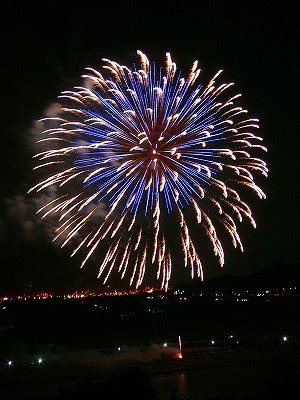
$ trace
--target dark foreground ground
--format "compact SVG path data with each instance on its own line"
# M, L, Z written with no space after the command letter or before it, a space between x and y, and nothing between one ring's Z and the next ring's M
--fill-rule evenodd
M88 362L62 366L46 365L18 368L2 371L1 378L1 399L47 399L51 400L66 399L117 399L121 398L142 399L181 399L185 398L194 399L231 399L240 398L255 399L259 398L286 399L298 397L289 397L293 391L298 390L298 385L300 374L300 357L299 346L290 346L264 346L260 348L253 348L249 347L233 350L223 347L217 348L212 352L208 349L195 347L191 348L185 348L182 359L162 355L154 360L146 350L131 355L127 354L127 358L115 356L113 362L109 363L100 357ZM220 382L223 376L230 375L225 380L225 385ZM210 381L209 386L203 379Z
M183 399L214 400L294 399L292 393L298 389L300 362L299 297L243 301L204 299L194 298L170 300L134 296L126 298L102 298L64 301L52 300L33 302L2 302L0 342L1 361L0 372L0 399L20 400L27 399L46 400L85 399ZM182 342L182 352L183 358L179 358L179 335Z

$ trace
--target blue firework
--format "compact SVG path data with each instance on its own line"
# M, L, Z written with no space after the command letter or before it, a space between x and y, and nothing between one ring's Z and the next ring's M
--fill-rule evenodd
M258 119L246 117L247 111L236 104L241 94L230 94L233 83L217 83L221 70L206 84L199 82L198 61L194 62L188 76L183 77L167 52L165 67L158 67L149 61L145 54L139 51L140 68L130 67L105 59L102 73L92 68L86 68L87 72L84 76L84 86L60 93L59 97L64 104L58 116L41 119L46 124L52 124L43 133L48 136L42 139L50 148L36 155L40 162L37 168L48 170L48 176L30 190L42 191L52 186L56 187L59 194L37 211L45 216L51 213L58 215L59 222L54 239L62 238L62 247L70 242L77 242L72 255L81 249L86 249L82 267L101 242L105 242L105 255L101 260L99 275L106 281L113 270L118 270L122 278L130 270L130 284L141 285L147 268L153 263L156 267L156 273L162 287L167 289L171 275L174 231L182 254L182 264L190 270L191 276L203 277L198 244L189 229L191 217L199 224L199 230L205 232L221 265L224 263L224 252L216 230L224 227L235 247L242 245L235 223L245 218L255 225L249 206L240 198L239 189L246 186L261 198L266 196L253 180L256 174L267 175L266 163L256 155L267 148L261 145L262 138L253 133L258 127ZM172 233L167 223L172 220Z

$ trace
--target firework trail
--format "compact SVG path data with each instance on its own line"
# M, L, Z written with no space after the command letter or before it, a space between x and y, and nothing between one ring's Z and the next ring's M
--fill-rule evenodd
M181 338L179 335L178 339L179 345L179 351L178 358L182 358L182 347Z
M145 54L139 51L140 68L125 66L104 58L103 74L92 68L86 68L85 87L75 87L73 91L63 91L59 97L67 104L56 117L41 119L50 126L42 133L46 136L39 142L46 142L48 149L34 156L41 162L34 168L48 171L48 176L29 190L40 192L54 185L60 195L38 210L42 217L55 213L60 221L53 240L62 239L62 247L71 241L76 243L72 256L80 249L85 249L84 265L96 248L105 243L106 253L102 260L98 276L102 276L105 283L112 271L117 270L123 278L127 272L131 275L130 284L141 285L146 271L153 263L160 286L167 290L172 268L172 246L181 247L183 265L190 270L191 276L203 277L198 245L199 240L192 239L191 226L195 219L208 238L221 266L224 264L224 252L217 234L216 224L228 233L234 246L243 249L236 225L236 220L248 219L255 228L255 223L249 207L241 198L237 190L245 186L262 198L266 196L253 180L256 173L267 176L267 164L256 155L266 148L261 145L262 138L253 133L258 127L258 119L246 118L247 110L235 104L240 94L227 95L233 83L216 84L220 71L205 85L197 83L200 70L195 60L187 77L183 77L167 52L165 68L149 62ZM106 217L101 219L97 213L104 203L107 207ZM172 220L172 228L168 229L168 220ZM76 242L80 233L80 242Z

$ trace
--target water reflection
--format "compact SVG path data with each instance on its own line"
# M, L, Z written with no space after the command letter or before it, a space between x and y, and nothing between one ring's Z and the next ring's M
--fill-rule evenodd
M229 392L235 393L238 396L250 396L262 390L264 383L272 377L268 368L266 365L246 366L219 368L214 368L210 370L188 371L184 373L180 373L169 376L158 376L153 378L153 384L157 392L157 400L162 400L169 399L172 393L177 395L181 394L189 399L207 400L209 396Z
M177 390L185 395L187 395L187 379L185 374L183 373L179 373L181 374L176 375L177 385Z

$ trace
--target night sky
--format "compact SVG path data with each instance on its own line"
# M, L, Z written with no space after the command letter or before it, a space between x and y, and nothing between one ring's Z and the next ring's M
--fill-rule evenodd
M210 77L220 68L224 70L223 79L235 82L236 91L243 94L242 103L251 115L260 118L259 135L263 137L268 153L264 156L269 168L269 177L258 181L267 194L266 201L252 196L251 208L257 223L256 231L248 223L240 224L240 233L245 249L244 254L229 245L225 246L225 266L221 271L216 260L205 265L205 279L221 273L246 274L277 262L299 263L299 136L298 84L299 64L299 34L297 14L288 2L262 9L260 3L251 2L187 2L174 6L174 2L154 3L118 3L99 1L65 2L49 2L49 7L13 3L1 16L1 145L1 199L0 232L1 247L0 294L27 290L30 286L36 289L57 290L100 286L101 281L97 280L98 265L91 265L80 271L80 262L69 258L69 249L63 250L51 244L46 225L37 220L33 213L34 206L32 197L26 193L36 179L32 171L32 156L35 152L35 123L56 99L60 91L70 89L80 83L85 66L100 68L103 56L129 66L137 61L136 50L140 49L152 60L162 64L166 52L170 52L179 69L187 70L194 60L198 59L206 77ZM177 282L182 278L178 272Z

